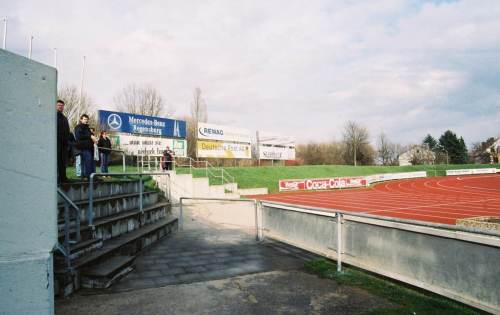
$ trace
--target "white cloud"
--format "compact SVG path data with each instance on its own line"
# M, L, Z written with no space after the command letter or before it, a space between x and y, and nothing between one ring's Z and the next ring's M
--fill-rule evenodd
M367 125L374 138L381 129L393 140L403 142L418 142L428 133L438 136L446 129L451 128L471 143L498 134L500 104L498 89L500 81L500 43L496 39L500 30L500 3L496 1L463 1L439 3L390 0L376 1L219 1L201 2L149 1L140 3L133 1L15 1L0 0L1 13L9 16L9 50L25 54L28 34L35 34L34 59L52 64L52 47L58 47L60 84L79 84L81 56L87 55L86 89L102 108L112 109L112 96L128 83L151 83L159 89L169 104L175 106L179 115L187 113L194 87L201 87L209 108L209 119L214 122L290 135L301 141L332 139L341 135L341 128L347 119L357 120Z

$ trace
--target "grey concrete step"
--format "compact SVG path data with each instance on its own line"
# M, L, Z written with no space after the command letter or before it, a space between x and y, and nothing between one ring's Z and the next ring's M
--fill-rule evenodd
M108 197L96 198L93 202L93 207L94 219L110 215L135 208L139 206L140 197L139 193L134 192L134 193L115 195ZM158 202L162 197L160 193L152 191L143 192L143 204L145 207ZM82 200L74 203L80 208L80 220L84 223L87 219L89 208L89 204L88 200ZM63 205L59 205L58 210L58 224L64 224L64 209ZM70 217L75 218L75 210L70 208Z
M96 268L104 273L115 268L112 267L118 265L125 266L125 263L121 264L117 262L106 264L106 261L116 256L135 256L143 249L167 235L178 229L178 219L173 217L164 218L154 223L143 226L139 229L104 242L102 247L72 261L73 272L69 272L64 263L55 261L54 272L55 277L54 288L56 295L63 296L67 296L79 289L81 285L82 275L84 270L91 270L95 266L105 264ZM130 271L125 268L117 268L113 271L108 272L113 275L106 281L111 281L109 285ZM108 282L104 281L95 284L94 288L108 285Z
M88 268L82 271L81 284L82 288L107 288L124 276L133 270L133 264L136 257L134 256L120 256L122 255L112 257L101 263Z
M123 179L122 180L102 181L94 183L94 197L101 197L110 196L118 194L123 194L137 192L139 191L139 180ZM59 186L68 196L71 200L76 201L88 199L89 182L73 182L71 183L66 183ZM62 202L62 200L58 195L58 202Z
M143 208L144 215L138 208L118 213L104 217L95 219L93 223L99 235L104 233L99 233L99 229L108 227L112 229L112 226L122 221L134 218L137 224L141 224L141 217L144 224L154 221L149 214L152 212L160 210L170 206L170 203L166 202L161 202ZM80 228L82 240L87 240L91 235L91 228L84 223ZM59 231L58 236L61 243L64 241L64 225L59 225ZM75 239L75 227L74 229L75 220L70 223L70 234L71 238ZM164 213L168 213L170 211L164 211ZM127 226L129 222L124 222Z
M88 265L91 263L107 256L131 243L159 230L169 225L177 225L178 218L165 218L155 223L143 226L139 229L129 233L121 235L118 237L105 241L102 247L72 262L73 268L80 268ZM134 248L130 249L134 254L149 244L148 244L139 248ZM56 273L64 272L66 271L56 268Z

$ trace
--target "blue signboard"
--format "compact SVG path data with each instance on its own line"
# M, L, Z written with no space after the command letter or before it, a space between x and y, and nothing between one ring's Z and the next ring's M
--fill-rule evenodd
M110 111L100 110L98 112L98 118L100 129L115 132L119 132L137 134L161 136L175 138L186 138L186 122L182 120L177 120L157 117Z

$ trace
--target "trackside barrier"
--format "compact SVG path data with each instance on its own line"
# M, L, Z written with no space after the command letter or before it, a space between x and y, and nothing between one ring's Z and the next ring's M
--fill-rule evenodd
M447 297L492 313L500 314L500 233L492 231L485 232L470 228L372 216L365 214L356 214L311 207L306 207L261 201L261 209L263 237L269 237L304 249L337 260L337 267L340 271L342 262L443 295Z
M279 180L279 191L313 190L323 190L349 188L357 188L364 187L377 182L393 180L417 178L423 178L427 177L427 171L417 171L415 172L388 173L369 175L371 176L344 177L322 178L296 179L289 179Z
M378 174L366 176L365 177L370 184L372 183L384 181L395 180L403 179L422 178L427 177L427 175L426 171L418 171L414 172L410 172L392 173L388 173Z
M446 175L448 176L467 175L486 174L492 174L497 173L497 169L495 168L483 168L479 169L460 169L450 170L446 170Z

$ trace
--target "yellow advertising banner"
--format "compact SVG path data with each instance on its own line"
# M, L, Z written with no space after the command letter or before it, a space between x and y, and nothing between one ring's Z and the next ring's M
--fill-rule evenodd
M246 159L251 159L251 144L233 143L212 141L198 140L197 143L197 157L216 158L223 158Z

